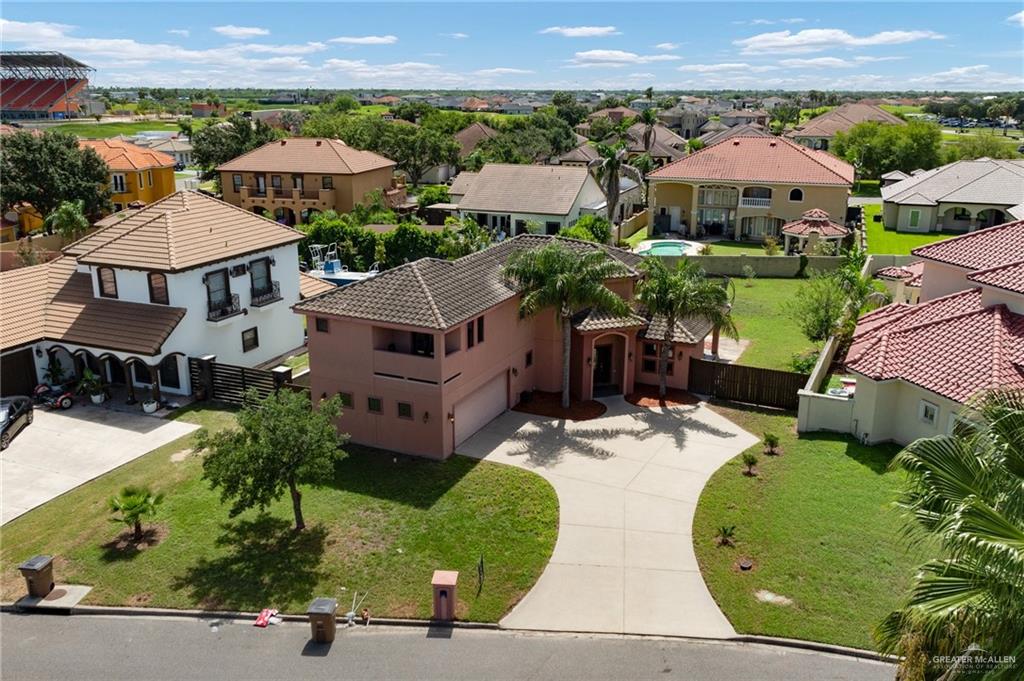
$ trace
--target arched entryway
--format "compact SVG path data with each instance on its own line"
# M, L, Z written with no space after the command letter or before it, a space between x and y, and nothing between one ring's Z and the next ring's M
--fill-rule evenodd
M1006 221L1006 216L1004 212L998 209L993 208L989 208L978 213L976 217L977 229L981 229L1005 223Z
M313 208L304 208L300 213L301 223L308 224L315 216L321 212L319 209Z
M628 356L626 335L618 332L612 332L594 338L591 357L592 387L592 393L594 398L620 394L624 392L627 373Z
M290 226L296 224L296 214L291 208L285 207L277 207L274 212L274 220L279 223Z

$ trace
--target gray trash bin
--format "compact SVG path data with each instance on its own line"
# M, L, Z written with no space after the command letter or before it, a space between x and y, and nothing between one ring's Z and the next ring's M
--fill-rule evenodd
M311 627L311 639L317 643L328 643L334 641L337 627L336 620L337 600L329 598L317 598L310 605L307 613Z
M52 556L44 555L37 555L18 566L25 579L29 596L44 598L54 589Z

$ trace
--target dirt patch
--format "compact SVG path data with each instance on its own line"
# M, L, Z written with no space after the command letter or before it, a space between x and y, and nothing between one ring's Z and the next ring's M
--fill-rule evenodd
M521 402L512 409L516 411L544 417L570 420L575 421L583 421L597 418L601 416L607 411L607 407L603 403L593 400L584 401L572 400L568 409L561 407L561 393L534 391L530 400L526 402Z
M134 594L127 599L127 605L131 607L143 607L148 605L152 601L153 595L145 591L144 593Z
M700 400L687 391L675 388L668 388L665 398L660 398L658 387L644 384L637 384L634 392L625 396L626 401L643 408L690 406L698 404Z
M179 463L183 462L190 456L195 453L193 449L186 449L174 453L170 455L170 461L173 463Z
M144 526L140 540L135 540L133 531L129 529L122 532L114 539L103 545L104 550L112 554L122 553L126 556L155 547L169 536L169 530L165 525L159 524Z

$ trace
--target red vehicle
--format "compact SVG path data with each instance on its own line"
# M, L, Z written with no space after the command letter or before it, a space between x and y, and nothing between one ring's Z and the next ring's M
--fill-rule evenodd
M34 399L37 404L48 406L52 409L58 409L66 410L71 408L73 404L73 394L71 388L66 385L51 386L47 384L41 384L35 388L33 395Z

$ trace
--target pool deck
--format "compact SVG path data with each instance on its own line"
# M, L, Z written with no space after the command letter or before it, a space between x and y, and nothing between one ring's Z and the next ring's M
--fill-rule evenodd
M653 239L640 242L633 250L634 253L642 255L651 251L653 246L661 244L670 244L681 249L680 255L697 255L703 244L696 242L677 239Z

